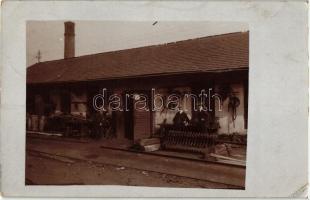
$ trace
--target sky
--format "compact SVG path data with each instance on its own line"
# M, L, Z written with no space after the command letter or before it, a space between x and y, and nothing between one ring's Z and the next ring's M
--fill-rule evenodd
M144 46L154 45L207 36L243 31L248 31L248 25L244 23L233 22L229 23L217 22L196 22L190 21L186 22L158 21L156 24L155 21L73 21L75 24L75 56L79 56L118 50L127 49ZM37 56L39 50L41 53L41 62L51 60L62 59L64 55L64 21L27 21L27 66L30 66L38 62Z

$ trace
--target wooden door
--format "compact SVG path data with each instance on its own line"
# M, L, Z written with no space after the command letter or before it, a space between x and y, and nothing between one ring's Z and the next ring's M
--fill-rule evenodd
M134 124L133 128L134 132L134 140L149 138L151 136L152 128L152 113L150 108L151 102L150 103L151 99L150 100L151 95L147 92L143 91L138 91L140 92L136 92L136 93L141 95L142 94L146 97L147 97L146 105L145 109L136 109L141 107L142 104L138 105L137 102L142 99L138 99L134 97L133 100L134 105L133 108L133 120Z

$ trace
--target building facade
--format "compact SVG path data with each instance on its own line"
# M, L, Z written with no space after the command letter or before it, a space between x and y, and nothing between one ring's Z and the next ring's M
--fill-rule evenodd
M201 91L206 91L207 97L204 106L208 109L207 113L220 124L217 130L217 134L246 134L247 130L248 84L249 54L249 32L232 33L188 40L171 43L82 56L74 58L74 24L70 22L65 25L65 59L37 63L27 68L27 114L46 117L66 114L86 119L90 119L98 110L94 106L94 97L101 95L99 100L95 103L108 105L115 108L119 106L123 109L108 110L112 117L113 124L116 137L134 140L151 137L157 134L162 124L173 124L173 119L178 111L168 108L172 106L181 107L191 122L195 119L198 107L203 104L198 102ZM171 94L178 96L179 104L175 106L175 102L167 103ZM147 109L132 109L136 106L143 106ZM162 104L166 105L159 109L153 109ZM140 101L142 97L147 99L147 103Z

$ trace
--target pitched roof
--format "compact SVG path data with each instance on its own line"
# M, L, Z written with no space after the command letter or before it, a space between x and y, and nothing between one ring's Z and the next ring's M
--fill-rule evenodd
M159 45L149 46L123 50L89 55L65 59L37 63L27 68L27 83L46 83L69 82L99 80L130 77L135 77L176 73L203 72L214 71L233 70L243 68L248 68L249 64L249 32L240 32L181 41Z

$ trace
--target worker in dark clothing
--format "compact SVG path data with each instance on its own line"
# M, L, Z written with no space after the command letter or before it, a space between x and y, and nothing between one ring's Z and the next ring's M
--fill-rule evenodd
M187 115L182 109L180 106L178 111L173 119L173 124L177 127L183 127L189 125L189 121L190 121Z
M112 113L107 112L105 117L103 125L105 130L105 136L108 140L109 139L116 137L115 134L114 128L115 126L115 120L113 120L112 115Z
M196 114L195 120L194 120L199 131L204 132L207 130L207 127L210 120L210 117L208 113L206 112L208 111L203 110L203 107L201 106L200 105L199 110Z
M92 120L92 132L91 136L96 139L98 139L105 135L105 130L106 116L106 112L107 111L101 110L100 111L93 115Z

